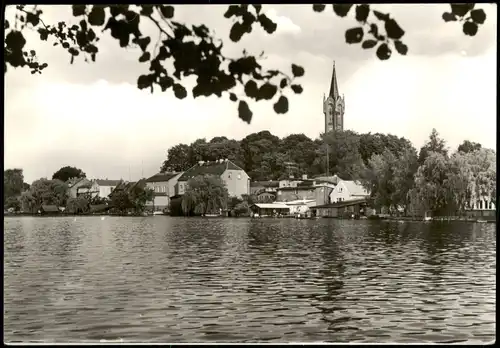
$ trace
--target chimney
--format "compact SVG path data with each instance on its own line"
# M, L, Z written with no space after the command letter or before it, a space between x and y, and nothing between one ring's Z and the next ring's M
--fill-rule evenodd
M303 174L302 176L302 180L307 180L308 179L307 174Z

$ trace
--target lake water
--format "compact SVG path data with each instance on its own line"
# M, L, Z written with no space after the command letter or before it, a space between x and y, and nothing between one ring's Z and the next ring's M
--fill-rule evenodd
M4 218L4 338L5 342L22 341L73 342L116 340L140 342L398 342L492 342L495 336L496 252L496 224L436 223L334 220L178 218L157 216L153 217Z

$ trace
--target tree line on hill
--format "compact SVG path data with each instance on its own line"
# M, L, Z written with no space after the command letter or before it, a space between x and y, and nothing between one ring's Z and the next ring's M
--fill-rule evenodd
M199 139L190 144L178 144L168 149L167 156L161 167L161 171L185 171L200 161L213 161L223 158L229 159L246 171L253 181L285 179L292 175L299 179L303 173L311 177L326 175L326 152L329 156L329 173L334 174L345 180L358 180L371 192L372 202L375 208L386 208L391 213L403 208L406 214L428 212L438 215L461 215L471 202L486 197L491 201L496 195L496 151L482 148L481 144L465 140L451 155L446 143L434 128L427 141L418 152L409 140L389 134L361 134L351 131L336 131L321 135L318 139L313 140L302 134L293 134L281 139L267 131L251 134L239 141L218 136L210 140ZM221 203L224 190L211 190L212 197L203 196L201 186L219 187L215 182L194 182L190 184L197 188L187 192L183 199L172 203L176 212L188 215L194 212L203 212L208 207L223 208Z

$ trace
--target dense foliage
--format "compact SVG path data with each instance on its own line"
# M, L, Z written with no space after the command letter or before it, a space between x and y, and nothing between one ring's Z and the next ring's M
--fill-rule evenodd
M411 144L407 139L378 133L374 134L361 134L351 131L329 133L319 139L313 140L303 134L293 134L281 139L267 131L253 133L240 140L229 139L225 137L216 137L208 142L204 139L199 139L190 144L178 144L167 150L167 158L161 166L161 171L185 171L200 161L213 161L227 158L245 170L253 181L272 180L287 178L292 175L299 178L303 173L312 176L326 175L326 146L329 146L329 172L334 173L347 180L355 177L364 167L373 154L380 154L386 149L395 153L403 152L408 148L413 148Z
M201 175L190 179L187 183L187 189L182 198L182 204L181 204L184 215L200 215L204 216L208 213L219 213L220 209L224 209L227 207L228 193L224 183L220 177L211 175Z
M251 134L240 141L223 137L217 137L207 142L206 139L199 139L190 144L178 144L169 149L161 170L185 171L199 161L212 161L222 158L227 158L243 168L254 181L278 180L293 176L299 179L304 173L311 177L326 175L326 150L328 146L329 162L329 174L335 174L345 180L360 180L371 193L375 208L385 208L392 213L402 209L406 214L430 211L435 214L461 214L468 208L470 203L483 199L490 201L496 197L496 162L495 151L484 148L479 144L465 140L451 156L445 142L434 128L427 141L418 152L408 139L377 133L359 134L353 131L335 132L323 135L314 141L303 134L293 134L282 139L266 131ZM244 212L248 201L235 200L231 198L228 205L230 210Z
M22 206L22 210L26 212L35 213L39 210L42 205L55 205L59 207L65 207L69 197L67 184L58 179L50 180L43 178L33 182L29 190L23 193L20 198Z
M216 39L213 31L205 25L188 25L175 20L175 7L167 5L72 5L72 13L78 22L46 23L43 19L43 11L37 6L18 5L14 22L5 21L4 69L7 73L7 66L18 67L29 67L33 74L42 72L49 65L39 61L35 51L29 48L23 33L26 29L37 31L41 41L51 41L54 46L60 46L69 53L72 63L76 57L84 56L86 61L95 61L99 52L100 34L108 34L119 42L120 47L127 49L132 46L140 48L139 62L149 64L149 73L139 76L137 82L138 88L153 90L156 85L163 91L172 89L175 96L181 100L189 93L181 83L187 76L197 76L196 84L191 92L194 97L215 95L220 97L224 94L233 102L238 102L237 110L240 118L250 124L252 113L246 100L274 100L273 108L276 113L287 113L290 104L284 93L289 89L299 95L304 89L296 80L305 74L305 69L295 64L291 65L291 74L275 70L267 70L258 62L263 56L250 55L245 49L238 58L227 57L221 52L224 45L221 39ZM391 15L373 9L370 4L332 4L333 12L339 17L354 17L358 24L345 32L346 44L360 44L363 49L374 49L379 60L388 60L394 50L404 56L410 48L403 42L405 32ZM260 26L269 34L273 34L278 27L262 10L262 5L228 5L224 17L233 22L228 36L231 42L238 42L246 34L251 33L256 26ZM450 4L450 12L445 12L442 17L445 22L460 22L465 35L474 36L486 19L485 11L476 8L474 3ZM141 31L140 23L152 23L157 30L157 37L152 37ZM327 6L323 4L316 4L312 6L313 12L323 12ZM244 90L244 95L238 92Z
M29 189L30 185L24 182L24 177L22 169L8 169L4 171L4 189L3 195L4 209L11 209L18 212L21 208L20 199L21 193Z
M72 214L85 214L91 212L91 206L107 205L111 208L113 206L118 213L126 213L130 211L137 213L144 213L146 203L153 200L153 191L143 185L133 185L130 189L117 192L110 199L96 196L88 193L83 193L76 197L71 197L68 184L59 179L50 179L43 178L36 180L30 185L23 182L23 173L22 169L8 169L4 171L4 205L5 209L10 209L14 211L22 211L26 213L37 213L40 209L42 205L55 205L59 207L65 207L65 212ZM66 166L55 172L54 177L64 177L71 178L85 176L84 172L80 169Z
M67 166L66 166L61 168L53 174L52 179L57 179L66 182L70 179L75 178L86 178L86 174L80 169L75 167Z
M365 171L361 178L364 184L371 192L376 207L386 207L390 212L394 212L400 207L408 214L422 214L426 212L430 212L435 215L462 215L466 209L471 208L471 204L476 204L476 208L490 209L490 202L496 203L496 155L495 151L476 146L469 152L463 152L464 145L460 145L458 150L449 156L445 141L439 137L438 132L434 129L431 134L428 141L421 149L418 158L415 150L409 148L404 152L396 155L386 150L380 155L373 155ZM468 140L464 144L472 144Z
M152 201L154 197L154 191L148 188L143 185L135 185L129 189L115 189L110 198L110 204L113 208L114 211L121 214L125 214L129 212L132 212L136 214L142 214L145 210L146 203Z

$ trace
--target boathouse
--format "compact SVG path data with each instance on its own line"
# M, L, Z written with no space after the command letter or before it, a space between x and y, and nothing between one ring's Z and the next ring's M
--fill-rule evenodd
M285 204L281 203L258 203L253 205L249 207L254 216L264 216L285 215L290 215L290 207Z
M367 205L367 198L345 201L344 201L322 205L314 206L310 208L314 215L320 217L325 217L340 218L355 215L353 216L357 216L364 215Z
M60 214L60 209L55 205L42 205L39 210L39 213L43 215L53 215Z

